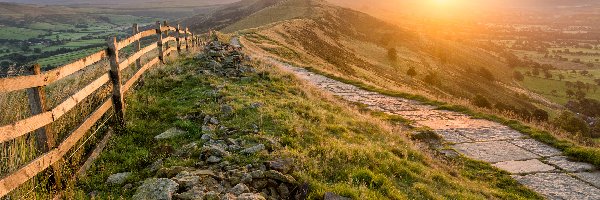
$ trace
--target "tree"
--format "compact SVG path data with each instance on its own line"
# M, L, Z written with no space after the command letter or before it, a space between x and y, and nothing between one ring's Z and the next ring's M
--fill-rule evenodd
M478 107L485 108L491 108L491 104L484 96L480 95L476 95L473 99L472 101L473 105L474 105Z
M415 77L417 74L417 72L415 68L414 67L410 67L408 71L407 70L407 75L411 77Z
M392 61L396 61L397 59L397 50L395 48L391 48L387 50L387 55L388 59L390 59Z
M546 79L550 79L554 76L548 71L544 71L546 72L544 74Z
M516 70L513 74L513 78L518 81L524 81L524 76L521 72L517 71Z
M538 76L540 73L539 69L537 68L533 68L532 73L534 76Z

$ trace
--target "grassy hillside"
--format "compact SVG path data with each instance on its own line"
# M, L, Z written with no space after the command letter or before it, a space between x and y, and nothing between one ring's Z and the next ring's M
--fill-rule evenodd
M426 150L407 138L408 132L399 127L368 112L357 112L359 107L342 103L338 99L325 95L297 80L292 75L283 74L273 67L257 63L247 63L259 70L255 73L250 73L241 78L227 78L207 72L212 68L206 63L188 59L150 72L143 87L126 99L128 106L127 116L128 132L112 139L106 150L88 172L90 176L72 188L66 198L84 198L91 192L98 198L109 199L130 198L140 181L156 175L147 167L160 158L164 158L164 169L175 166L196 167L200 161L197 151L189 156L176 156L189 143L207 144L207 140L201 139L201 134L210 134L219 140L239 140L265 143L268 149L253 156L233 155L225 159L233 166L259 165L265 161L276 158L293 158L296 170L293 174L300 184L308 183L308 199L322 199L324 192L332 192L355 199L535 199L540 198L511 179L508 174L495 170L489 165L461 158L435 158ZM177 127L189 133L167 141L157 141L152 137L171 127ZM108 175L127 171L135 173L124 182L125 186L105 184ZM201 127L203 119L193 116L213 116L218 119L220 128L211 131ZM223 113L222 109L225 104L232 107L231 113Z
M422 95L438 99L453 101L460 99L470 99L480 94L495 103L501 103L511 105L517 108L532 110L535 106L535 101L519 95L508 86L520 87L512 82L512 70L498 57L483 50L456 41L425 36L384 22L359 12L330 5L321 1L291 0L285 4L301 5L312 11L310 16L289 20L285 17L278 23L255 30L242 31L246 40L266 52L303 65L308 65L320 71L363 82L376 87ZM263 25L276 20L260 13L253 14L252 19L265 19ZM244 26L241 22L223 30L234 30ZM406 73L412 67L416 72L414 78ZM390 49L396 49L396 56L389 56ZM245 26L261 24L253 20ZM277 8L268 8L274 10L281 10L287 8L282 6Z
M192 31L205 32L210 29L214 29L218 30L235 23L253 14L271 6L272 6L277 4L285 0L243 0L241 1L221 6L212 11L203 13L190 17L186 18L182 20L182 24L187 24Z

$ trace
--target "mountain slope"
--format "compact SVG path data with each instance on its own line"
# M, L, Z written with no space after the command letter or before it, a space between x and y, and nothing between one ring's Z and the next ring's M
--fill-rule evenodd
M284 17L277 23L251 30L244 31L243 41L267 54L276 56L282 59L294 62L301 66L309 66L321 72L359 82L382 89L421 95L450 102L462 101L480 95L503 107L507 107L514 112L527 113L537 107L536 102L510 89L519 86L513 82L511 70L498 56L464 43L443 38L434 38L392 25L365 14L348 9L337 7L321 1L293 0L289 2L303 2L311 12L310 16L288 20ZM417 72L415 77L407 75L407 71L412 68ZM391 49L397 50L395 56L387 56ZM261 18L257 12L252 18Z
M214 29L219 30L259 11L276 4L283 0L242 0L242 1L229 4L220 7L211 12L199 14L182 20L182 24L186 24L192 31L199 32L205 32L210 29Z

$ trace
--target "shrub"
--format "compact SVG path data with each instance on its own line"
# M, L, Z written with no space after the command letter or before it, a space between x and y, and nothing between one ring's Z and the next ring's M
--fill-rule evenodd
M396 61L397 59L397 50L395 48L392 48L388 49L387 53L388 59L390 59L392 61Z
M571 112L567 111L563 111L560 115L560 116L555 119L554 118L553 124L558 127L568 132L575 134L581 134L585 136L588 136L590 132L590 129L586 122L582 119Z
M487 69L482 67L483 68L480 68L478 72L480 76L481 76L487 80L492 81L496 80L495 79L494 74L493 76L492 72Z
M518 81L524 81L524 76L521 72L517 71L516 70L513 74L513 78Z
M472 101L473 105L477 106L478 107L487 108L491 108L491 104L484 96L480 95L476 95Z
M535 120L542 121L548 121L549 115L547 111L540 109L536 109L532 112L532 116Z
M413 77L417 75L417 72L415 68L413 67L412 67L407 71L407 75L411 77Z
M433 72L430 72L429 74L425 76L424 81L425 82L432 85L441 85L441 81L437 73Z

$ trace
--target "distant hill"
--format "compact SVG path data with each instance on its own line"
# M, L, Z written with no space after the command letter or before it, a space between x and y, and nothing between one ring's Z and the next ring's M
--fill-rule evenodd
M249 27L253 24L262 26L254 30L244 30L244 40L267 54L275 55L283 59L327 73L383 89L414 94L419 94L445 100L473 99L476 95L481 95L491 100L492 104L500 103L512 107L516 110L533 110L537 103L514 90L519 87L512 79L512 69L497 55L461 42L429 37L380 20L360 12L331 5L322 1L310 0L289 0L268 9L280 12L296 13L300 10L307 10L310 14L274 18L267 12L260 11L241 21L223 30L235 30L239 27ZM407 72L411 67L418 73L412 78ZM255 19L266 19L263 24L257 23ZM389 56L394 48L396 56ZM253 23L243 25L244 21Z
M218 30L235 23L257 12L281 2L285 0L243 0L241 1L226 5L220 7L211 12L203 13L187 18L182 21L182 24L187 24L194 31L203 32L209 29L214 29Z
M155 0L104 0L100 1L96 0L0 0L0 2L9 2L29 4L52 5L129 5L146 6L154 4L155 5L164 5L179 6L183 5L198 6L202 6L220 4L226 4L236 2L240 0L169 0L165 1Z

